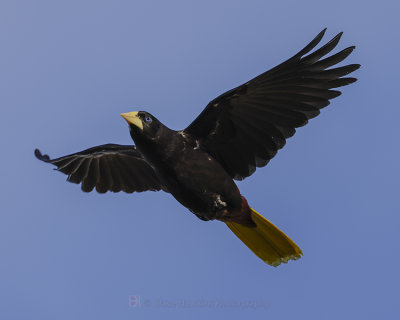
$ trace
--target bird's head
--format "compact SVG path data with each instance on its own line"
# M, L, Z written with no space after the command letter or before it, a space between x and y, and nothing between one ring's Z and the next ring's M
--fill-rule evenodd
M161 122L149 113L144 111L133 111L135 112L124 113L120 115L126 120L129 125L131 136L137 144L138 141L155 141L160 135L161 131L164 127Z

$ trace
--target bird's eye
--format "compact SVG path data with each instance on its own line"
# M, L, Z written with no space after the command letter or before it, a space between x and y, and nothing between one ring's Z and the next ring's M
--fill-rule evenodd
M152 120L150 116L146 116L145 118L145 122L150 123Z

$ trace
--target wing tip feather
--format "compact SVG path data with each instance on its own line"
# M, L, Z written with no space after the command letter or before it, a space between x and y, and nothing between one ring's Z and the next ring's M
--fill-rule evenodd
M40 150L36 148L34 151L34 154L37 159L45 162L49 162L50 161L50 157L46 154L42 154Z

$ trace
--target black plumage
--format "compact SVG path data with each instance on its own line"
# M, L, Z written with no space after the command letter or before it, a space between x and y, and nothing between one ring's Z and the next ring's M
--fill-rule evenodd
M152 167L148 164L139 151L137 151L135 146L128 146L113 144L100 145L80 152L54 159L50 159L47 155L42 155L38 149L35 150L35 154L38 159L56 165L58 171L68 175L68 181L79 184L82 183L82 190L86 192L91 192L95 187L97 192L102 193L109 191L116 192L123 191L129 193L147 191L157 191L163 189Z
M332 89L353 83L357 79L348 77L340 78L358 69L359 65L353 64L338 68L326 69L342 61L353 51L355 47L350 47L322 60L319 60L336 47L342 34L340 33L325 45L307 56L303 57L315 47L324 36L324 29L314 40L298 53L288 60L242 85L223 94L210 102L204 110L190 126L185 129L185 133L199 140L211 154L215 158L221 163L226 171L236 180L241 180L251 175L257 167L265 166L285 144L287 139L295 134L295 128L303 126L312 118L316 117L320 113L320 109L329 105L329 100L338 97L342 92ZM235 157L231 156L233 151Z
M297 129L318 115L321 109L329 105L331 99L338 97L342 92L333 89L353 83L357 79L346 76L360 67L356 64L333 67L344 60L355 48L351 47L325 58L337 45L342 34L338 34L328 43L311 53L323 37L325 29L303 49L291 58L274 68L212 100L198 117L185 130L177 131L169 129L153 116L144 111L121 114L129 124L130 133L137 146L126 146L108 144L88 149L81 152L51 160L47 155L42 155L38 149L34 153L39 159L56 165L58 170L68 175L68 181L82 184L82 190L89 192L95 188L99 193L124 191L129 193L150 190L163 190L170 193L182 204L202 220L221 220L257 255L272 266L291 259L298 259L302 253L296 244L268 221L249 207L233 180L242 180L255 172L256 168L265 166L286 143L286 139L294 135Z

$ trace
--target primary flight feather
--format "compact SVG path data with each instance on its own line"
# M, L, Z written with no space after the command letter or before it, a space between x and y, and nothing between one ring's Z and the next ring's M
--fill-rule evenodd
M320 109L328 106L331 100L342 93L334 89L355 82L356 78L346 76L359 68L358 63L334 68L356 48L350 47L325 58L337 45L342 34L341 32L325 45L310 53L322 39L326 29L321 32L303 49L291 58L272 69L212 100L195 120L184 130L179 131L171 130L146 111L131 112L120 115L128 122L131 136L136 146L106 144L55 159L51 159L36 149L35 154L38 159L56 165L58 170L68 175L68 181L81 184L82 190L88 192L95 188L99 193L124 191L129 193L149 190L154 191L163 190L170 193L201 220L222 220L260 259L273 266L302 256L302 250L279 229L249 206L233 180L242 180L255 172L256 168L265 166L286 143L286 139L294 135L297 128L302 126L320 113Z

